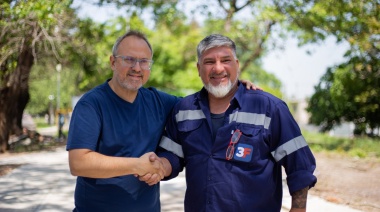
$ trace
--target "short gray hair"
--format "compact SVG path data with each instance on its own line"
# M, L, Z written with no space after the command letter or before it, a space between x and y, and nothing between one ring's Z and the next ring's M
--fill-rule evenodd
M228 47L232 50L234 58L237 59L236 52L236 46L234 42L229 38L225 36L218 34L211 34L203 39L198 45L197 48L197 53L198 61L199 61L205 51L212 48L226 46L224 47Z
M150 49L153 56L153 52L152 47L145 35L141 32L135 30L131 30L123 35L117 39L112 49L112 52L113 56L116 56L119 46L123 39L130 36L134 36L141 39L145 41Z

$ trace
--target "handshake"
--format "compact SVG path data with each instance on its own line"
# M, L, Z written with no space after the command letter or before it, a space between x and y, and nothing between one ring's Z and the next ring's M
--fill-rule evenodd
M138 157L138 162L136 165L136 172L135 177L138 177L140 181L141 181L145 182L151 186L156 184L160 181L165 177L169 176L171 174L172 168L170 162L165 158L161 158L157 156L154 152L149 152L142 155L139 159Z

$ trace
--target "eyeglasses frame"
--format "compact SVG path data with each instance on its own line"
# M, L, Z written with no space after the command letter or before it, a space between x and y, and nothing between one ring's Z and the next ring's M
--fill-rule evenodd
M131 66L128 67L133 68L138 62L139 64L141 69L145 70L149 70L150 71L154 61L149 59L140 59L133 57L129 56L117 55L113 55L114 58L121 58L123 61L128 58L134 60L134 64ZM149 62L150 66L149 64L149 69L145 69L141 67L141 63L140 63L141 61L145 61Z

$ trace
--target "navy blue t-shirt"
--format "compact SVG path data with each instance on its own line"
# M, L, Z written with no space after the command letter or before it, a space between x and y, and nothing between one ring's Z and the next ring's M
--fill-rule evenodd
M124 100L115 94L110 87L108 81L85 94L78 102L73 112L70 124L68 137L67 150L84 148L92 150L108 156L127 157L139 157L147 152L155 151L159 141L168 115L178 98L174 96L158 91L154 88L140 88L137 96L134 102L130 103ZM78 177L75 192L75 206L77 211L160 211L159 190L159 184L152 186L140 181L132 175L103 179L95 179L83 177Z

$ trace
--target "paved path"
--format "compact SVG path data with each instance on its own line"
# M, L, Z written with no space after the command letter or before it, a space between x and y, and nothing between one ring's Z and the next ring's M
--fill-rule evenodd
M72 211L74 203L73 199L73 195L75 183L75 178L69 173L67 153L63 146L53 151L14 155L0 158L0 165L5 164L24 164L7 175L0 177L0 212L61 212ZM183 173L175 179L161 183L161 199L163 212L183 212L183 198L186 185ZM308 212L359 212L344 206L338 205L327 202L317 197L310 196L308 200ZM285 187L284 191L283 212L288 211L290 204L290 197Z
M0 211L5 212L28 211L32 212L47 211L72 211L73 205L73 194L75 183L75 177L71 176L68 166L67 154L63 146L54 151L33 153L17 155L1 159L0 164L25 164L14 170L10 174L0 177Z

